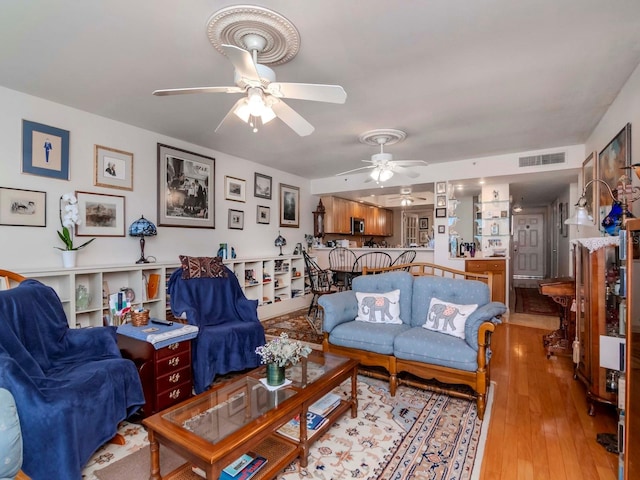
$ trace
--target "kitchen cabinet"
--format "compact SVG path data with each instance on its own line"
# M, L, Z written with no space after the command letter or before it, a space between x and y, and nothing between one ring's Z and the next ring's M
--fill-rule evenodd
M326 209L325 218L326 233L335 234L343 234L347 235L351 234L351 217L363 218L365 222L365 236L393 236L393 211L337 197L328 196L321 198L322 202Z
M325 218L326 233L347 234L351 234L351 227L350 220L354 212L353 206L351 204L356 202L351 202L347 200L336 197L322 197L322 201L326 209Z
M607 377L617 375L611 370L601 367L600 350L601 336L620 337L619 313L620 301L620 267L618 257L619 237L580 238L574 241L574 248L576 288L576 336L579 343L579 353L574 376L586 385L590 416L595 414L594 402L615 405L617 401L617 387L612 388L611 382L607 383Z
M506 260L498 259L474 259L465 261L465 270L469 272L478 273L483 273L492 272L492 296L491 300L494 301L505 303L506 297Z

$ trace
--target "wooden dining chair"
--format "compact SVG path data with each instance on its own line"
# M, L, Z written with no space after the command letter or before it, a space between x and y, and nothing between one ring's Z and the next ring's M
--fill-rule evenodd
M376 268L383 268L391 266L392 261L391 257L388 253L379 251L365 252L359 256L354 264L352 275L356 276L361 274L364 267L375 269Z
M313 295L308 312L309 317L313 311L316 317L320 315L320 308L318 305L318 298L323 295L337 292L337 288L333 284L331 271L327 269L322 269L304 250L303 252L304 259L311 291Z
M356 254L350 249L342 247L334 247L329 253L329 268L332 273L332 284L340 291L350 288L350 283L353 267L357 259Z
M400 265L404 265L409 264L413 262L416 256L416 251L410 249L403 252L392 262L391 266ZM411 267L406 266L404 269L405 271L409 271Z

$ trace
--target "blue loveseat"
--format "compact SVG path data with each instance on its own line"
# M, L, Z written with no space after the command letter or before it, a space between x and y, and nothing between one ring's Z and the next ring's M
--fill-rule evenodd
M27 279L14 288L0 292L0 387L9 391L15 399L23 440L23 471L34 480L55 479L76 480L81 478L81 470L96 449L116 435L118 423L136 411L144 402L142 387L134 362L122 358L116 342L115 328L109 327L70 329L60 300L53 289L35 280Z
M389 378L391 395L395 395L398 382L417 384L409 378L404 379L397 374L406 372L423 379L434 379L444 384L462 384L471 388L473 393L466 393L461 389L450 389L451 394L477 400L478 416L483 419L489 383L490 337L506 308L504 304L490 301L489 286L479 281L427 276L414 277L408 272L390 272L377 275L361 276L353 280L352 290L323 296L319 301L324 310L324 335L323 350L360 359L360 365L382 367L387 371L383 375ZM380 293L395 291L400 290L399 307L400 323L372 323L354 320L358 314L357 292ZM477 304L477 309L467 316L462 338L423 328L430 313L431 301L434 297L445 302L462 305Z

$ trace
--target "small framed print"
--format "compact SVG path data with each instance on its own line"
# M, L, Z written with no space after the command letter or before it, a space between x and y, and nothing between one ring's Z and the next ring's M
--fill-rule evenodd
M292 186L284 184L280 184L280 227L299 227L299 211L300 191L299 187Z
M428 231L420 231L419 235L420 241L421 244L425 244L429 242L429 240L430 240Z
M445 194L446 196L446 182L436 182L436 194Z
M445 232L445 226L443 225L439 225L438 228L438 233L440 234L444 234Z
M266 199L272 199L272 177L255 172L254 175L254 197Z
M435 210L435 214L436 218L445 218L446 216L446 208L436 208Z
M270 222L270 208L271 207L258 205L257 208L257 223L260 224L269 224Z
M23 119L22 124L22 147L23 152L22 173L26 173L41 176L65 180L69 180L69 131Z
M246 201L246 181L235 177L225 176L225 199L233 201L244 202Z
M81 221L79 225L76 225L76 236L82 236L105 237L125 237L125 196L120 196L77 191L76 195L78 202L78 208Z
M94 149L95 153L94 174L94 185L125 190L133 190L133 153L123 151L95 144Z
M228 214L228 229L235 229L242 230L244 227L244 211L229 209Z
M46 227L46 192L0 187L0 225Z
M425 230L429 228L429 218L427 217L420 217L419 220L419 229L421 230Z
M507 218L508 216L508 211L506 210L502 210L500 213L500 217L503 218Z
M446 195L439 195L437 196L436 205L438 207L445 207L446 205Z

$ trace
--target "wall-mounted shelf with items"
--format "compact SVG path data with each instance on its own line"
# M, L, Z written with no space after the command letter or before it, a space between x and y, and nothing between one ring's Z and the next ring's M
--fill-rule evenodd
M509 200L501 200L494 198L490 200L478 202L475 206L475 223L476 233L481 242L481 248L485 257L505 257L508 253L509 249L510 223L510 216L509 212L510 204Z

